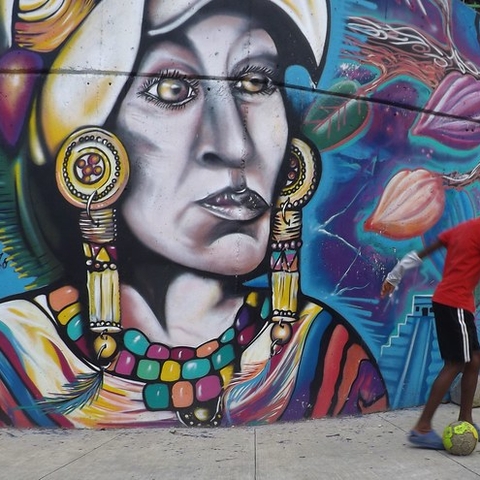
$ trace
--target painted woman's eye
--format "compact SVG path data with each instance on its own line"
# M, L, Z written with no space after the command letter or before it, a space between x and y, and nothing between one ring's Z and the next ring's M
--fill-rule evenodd
M176 78L175 76L169 77L164 77L151 80L139 93L142 96L148 101L153 101L157 106L176 107L184 105L191 100L196 97L196 89L195 84L196 83L184 78Z
M249 94L271 94L275 90L275 86L273 85L272 80L269 75L264 72L249 71L241 75L238 80L235 84L235 87L238 91Z

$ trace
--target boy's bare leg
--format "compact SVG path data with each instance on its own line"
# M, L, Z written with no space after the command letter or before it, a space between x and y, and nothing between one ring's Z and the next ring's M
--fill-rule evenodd
M458 362L446 361L444 366L440 372L432 385L431 391L420 417L415 425L413 429L417 432L422 434L427 433L432 430L432 420L435 413L443 399L449 390L452 383L455 378L464 368L465 364ZM473 403L473 395L471 400Z
M471 361L465 364L461 381L461 399L459 415L458 419L462 421L466 421L473 424L472 411L474 397L477 385L480 366L480 351L473 351Z

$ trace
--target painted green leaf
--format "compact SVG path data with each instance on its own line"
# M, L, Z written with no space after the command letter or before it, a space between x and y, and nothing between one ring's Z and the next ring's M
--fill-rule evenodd
M318 97L309 109L303 123L303 133L319 147L320 151L328 150L345 143L357 133L367 121L369 114L369 104L364 100L360 100L353 98L357 93L358 89L358 83L353 81L348 80L339 82L332 87L328 93L320 93Z

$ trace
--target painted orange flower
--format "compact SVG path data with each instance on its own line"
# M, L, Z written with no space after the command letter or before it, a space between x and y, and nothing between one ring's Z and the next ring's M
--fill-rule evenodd
M387 237L395 239L405 239L420 235L432 227L440 218L443 212L445 204L445 195L441 176L423 169L402 170L391 179L384 191L378 205L371 216L365 221L365 230L377 232Z

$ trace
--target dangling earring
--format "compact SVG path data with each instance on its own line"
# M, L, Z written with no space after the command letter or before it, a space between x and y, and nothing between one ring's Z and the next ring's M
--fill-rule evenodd
M127 153L120 141L113 134L96 127L86 127L71 134L65 141L57 154L56 165L56 179L59 190L65 199L74 206L81 209L79 221L87 271L86 275L89 310L89 328L95 334L94 347L99 362L107 362L113 358L117 351L117 343L114 336L121 331L120 294L117 254L115 243L117 233L116 228L115 210L112 206L122 193L128 181L129 173L129 165Z
M308 144L301 140L293 138L291 144L286 183L281 192L276 204L272 229L271 258L272 312L271 320L274 324L271 330L272 354L276 353L281 345L288 343L292 334L292 324L298 320L297 301L299 289L299 254L301 245L302 209L309 201L316 189L318 182L318 168L319 162L313 150Z

